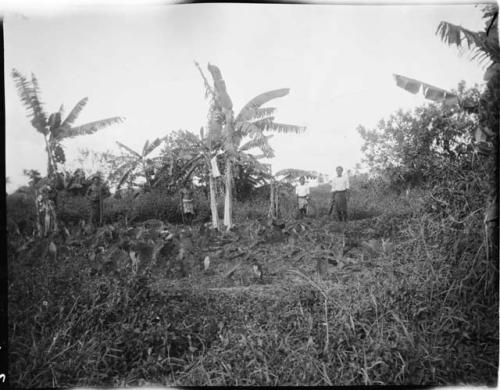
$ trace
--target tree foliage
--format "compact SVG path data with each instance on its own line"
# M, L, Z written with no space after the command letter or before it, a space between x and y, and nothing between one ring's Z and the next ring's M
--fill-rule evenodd
M470 164L473 160L474 149L471 143L478 125L478 115L459 106L450 107L444 104L438 104L433 103L423 105L412 111L399 110L386 120L381 119L375 129L367 129L361 125L357 129L364 142L362 149L365 155L364 160L373 171L386 175L395 186L424 184L432 177L438 175L442 168L453 161L459 161L464 164ZM462 81L458 86L456 94L465 101L479 103L480 93L477 86L467 89Z
M210 96L211 100L209 112L209 141L222 139L225 163L224 171L226 192L225 202L224 222L228 229L232 227L232 192L234 181L234 167L241 167L249 163L253 164L253 170L257 169L265 173L268 168L257 160L265 157L269 158L274 156L274 152L269 144L267 132L292 133L300 133L305 131L305 127L280 123L275 121L273 114L275 109L271 107L261 107L272 99L285 96L289 93L289 89L277 89L260 94L249 101L235 117L232 102L227 91L226 85L219 67L208 63L208 70L212 76L213 86L208 82L199 65L195 62L205 83L206 96ZM257 156L247 152L256 147L263 153Z
M151 157L150 154L161 145L165 138L166 137L157 138L151 142L148 139L143 146L142 150L140 153L121 143L116 140L117 145L125 152L117 158L119 165L112 175L113 179L118 179L117 189L120 189L123 184L129 179L133 178L134 179L140 176L144 177L146 181L146 190L150 189L156 172L160 167L161 157Z
M88 102L88 98L81 99L70 112L67 117L63 120L64 108L61 104L59 111L48 115L43 108L43 103L40 98L40 89L36 78L33 73L30 80L15 69L12 69L12 76L15 82L21 101L25 107L31 120L32 126L44 136L48 158L48 164L47 173L49 176L57 171L57 164L64 164L66 161L65 153L61 143L65 138L72 138L83 135L92 134L105 127L122 122L124 118L120 117L113 117L91 122L78 126L72 126L85 106Z

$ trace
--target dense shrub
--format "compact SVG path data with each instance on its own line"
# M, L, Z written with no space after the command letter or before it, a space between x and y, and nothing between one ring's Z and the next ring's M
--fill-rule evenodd
M118 199L114 197L105 198L103 220L106 224L119 221L138 222L150 219L158 219L172 223L182 223L182 215L179 197L159 190L155 190L145 193L125 195ZM18 225L23 234L32 235L35 221L35 211L34 192L27 193L16 193L7 197L7 216ZM57 196L56 211L59 220L65 224L70 225L77 223L81 219L88 220L90 213L90 206L87 198L80 196L75 196L65 191L60 191ZM194 197L196 221L205 222L210 220L210 208L208 200L202 192L197 192ZM223 216L223 199L219 199L219 215Z
M35 200L34 191L25 186L27 192L17 192L7 196L6 204L7 214L7 218L10 223L14 222L18 227L22 235L30 235L33 233L35 225ZM9 230L9 234L13 232Z
M58 193L57 200L57 204L56 211L58 218L62 221L67 224L76 224L81 219L88 220L90 216L90 206L88 201L86 197L78 195L78 196L71 195L70 193L65 191L63 193L62 191Z

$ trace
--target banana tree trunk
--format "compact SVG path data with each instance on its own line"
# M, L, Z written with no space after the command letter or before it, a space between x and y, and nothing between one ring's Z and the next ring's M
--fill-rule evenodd
M231 229L233 226L232 216L233 202L232 196L233 190L233 159L236 148L233 141L234 125L233 113L231 109L223 109L224 114L226 121L224 128L225 146L227 156L225 168L225 191L224 214L224 224L227 230Z
M271 180L270 185L270 205L269 212L268 214L270 218L275 219L277 218L276 208L275 193L275 184L274 180Z
M57 171L57 167L54 159L52 149L49 141L48 141L46 136L44 136L44 139L46 144L46 148L48 156L47 164L47 176L50 177Z
M233 206L232 195L233 180L232 163L231 158L227 158L226 162L225 175L225 191L224 214L224 224L227 230L231 229L233 227L232 218L232 210Z
M211 169L210 168L209 177L209 184L210 200L210 204L212 219L212 224L213 228L219 230L219 219L216 200L215 185L214 178L213 178Z

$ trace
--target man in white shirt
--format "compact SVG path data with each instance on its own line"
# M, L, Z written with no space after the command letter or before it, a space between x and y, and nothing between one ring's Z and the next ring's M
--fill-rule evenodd
M309 199L310 189L309 187L306 183L305 185L305 181L304 177L300 177L299 182L300 184L296 187L295 191L297 196L299 212L301 217L305 216L306 215L307 207Z
M329 215L331 215L334 204L337 214L339 221L347 221L347 199L349 192L349 180L347 175L343 175L343 169L340 165L336 169L337 175L330 180L330 184L332 188L332 199L331 206L329 211Z

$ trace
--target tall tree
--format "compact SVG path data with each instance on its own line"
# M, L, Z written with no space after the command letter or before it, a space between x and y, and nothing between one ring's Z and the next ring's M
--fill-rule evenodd
M62 119L64 110L62 104L59 111L49 115L44 111L43 104L40 98L40 89L36 78L33 73L30 80L15 69L12 69L12 76L16 84L17 90L22 102L26 108L31 119L31 123L34 128L43 135L46 147L48 158L47 175L52 176L57 170L57 163L64 164L66 159L64 151L61 145L61 141L65 139L94 133L101 129L123 121L123 117L113 117L92 122L77 126L72 126L87 103L89 98L81 99L64 120Z
M273 153L268 143L268 138L264 134L269 131L274 131L284 133L300 133L305 131L305 127L280 123L275 121L273 115L275 108L262 106L273 99L285 96L289 93L289 89L281 89L269 91L259 95L248 102L235 117L232 102L227 91L225 82L218 67L214 65L208 64L208 68L213 80L213 86L206 89L213 96L212 117L215 123L212 137L218 137L217 131L221 129L220 136L223 140L223 147L226 159L224 172L225 181L224 224L228 230L233 226L232 217L232 198L234 174L233 167L238 158L250 158L248 153L241 153L254 147L260 148L266 157L272 157ZM249 144L240 145L245 138L249 138Z

